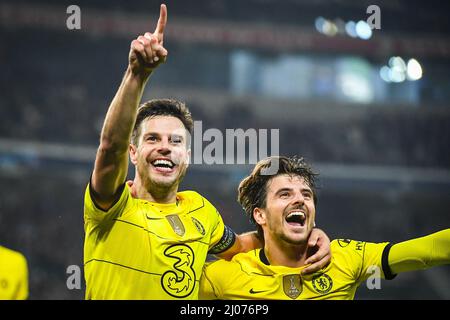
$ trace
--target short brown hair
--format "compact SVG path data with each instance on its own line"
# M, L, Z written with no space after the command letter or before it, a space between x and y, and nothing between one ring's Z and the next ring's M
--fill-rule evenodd
M302 177L313 192L314 203L317 204L316 183L316 177L318 176L307 163L303 158L278 156L280 157L270 157L260 161L256 164L251 174L242 180L238 188L238 201L243 208L250 221L257 226L258 234L262 240L262 229L256 222L253 216L253 212L255 208L266 208L267 190L268 182L276 176L286 174L294 176ZM278 170L276 174L272 175L264 175L261 171L275 165L271 162L278 160Z
M159 116L172 116L178 118L183 124L190 134L192 134L193 128L193 121L192 116L189 110L183 102L173 99L154 99L144 103L139 107L134 127L131 138L131 142L135 145L137 145L140 134L141 124L145 119L154 117Z

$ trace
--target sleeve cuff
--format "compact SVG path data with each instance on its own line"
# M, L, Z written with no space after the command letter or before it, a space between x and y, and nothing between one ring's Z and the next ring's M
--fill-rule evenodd
M121 198L122 195L126 184L125 182L119 187L114 197L115 198L109 209L107 210L102 209L98 204L95 199L95 192L92 188L92 173L89 182L89 194L90 198L96 209L103 212L107 212L117 204Z
M394 244L390 243L386 245L383 251L382 256L381 262L384 275L386 280L391 280L395 278L397 274L393 274L389 265L388 259L390 250L393 245Z

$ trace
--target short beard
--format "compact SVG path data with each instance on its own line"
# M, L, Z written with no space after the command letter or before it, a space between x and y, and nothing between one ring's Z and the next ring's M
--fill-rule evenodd
M279 238L285 242L291 245L303 245L307 244L309 238L309 234L305 236L305 239L295 240L289 237L282 233L283 234L279 234Z
M158 183L152 180L148 173L149 169L147 166L138 166L137 170L141 180L142 184L146 191L152 195L155 199L162 198L173 190L178 188L179 185L183 179L186 174L187 169L187 165L184 165L181 169L178 175L172 182L164 183Z
M308 240L307 238L302 240L294 240L288 237L286 237L283 235L279 237L285 242L291 245L301 245L306 244Z

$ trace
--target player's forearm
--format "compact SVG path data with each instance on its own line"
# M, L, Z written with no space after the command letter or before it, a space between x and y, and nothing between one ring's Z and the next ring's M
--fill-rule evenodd
M128 169L128 151L131 135L135 121L138 106L148 77L140 77L132 74L128 69L116 94L108 110L102 131L100 141L100 145L98 149L93 173L91 181L91 185L93 193L91 195L102 209L107 210L114 202L117 190L125 181Z
M128 68L117 92L111 103L107 113L101 133L100 144L103 149L112 150L116 152L127 152L138 109L139 104L142 97L145 86L149 76L141 76L133 74Z
M437 265L450 264L450 228L427 236L402 242L394 245L390 250L388 259L390 268L393 274L396 274L402 272L426 269Z
M232 259L235 254L247 252L262 247L262 242L258 239L257 232L253 231L242 234L238 235L237 234L233 246L229 248L225 251L216 255L222 259L228 260L228 261Z
M241 252L246 252L263 247L263 243L259 237L258 238L258 233L255 231L251 231L239 235L239 236L241 243Z

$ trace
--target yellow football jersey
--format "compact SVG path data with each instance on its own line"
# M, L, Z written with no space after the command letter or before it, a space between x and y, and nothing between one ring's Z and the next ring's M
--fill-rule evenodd
M330 264L319 272L311 275L301 275L301 270L306 267L294 268L269 265L263 249L258 249L234 256L231 262L223 260L218 260L205 265L201 279L199 299L290 299L294 300L313 299L353 299L358 285L371 276L379 276L389 278L389 269L385 266L390 243L379 243L379 244L348 240L333 240L331 244L332 258Z
M178 192L176 204L160 204L133 198L127 185L123 189L120 199L106 212L96 207L91 197L89 185L86 189L84 207L85 231L84 259L87 299L197 299L199 279L208 253L214 247L220 246L224 249L233 244L223 242L230 239L221 217L213 205L199 194L192 191Z
M28 273L27 262L24 256L20 253L0 246L0 300L23 300L28 298Z

